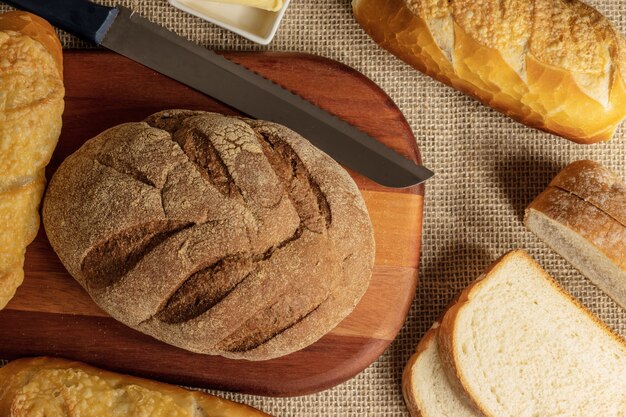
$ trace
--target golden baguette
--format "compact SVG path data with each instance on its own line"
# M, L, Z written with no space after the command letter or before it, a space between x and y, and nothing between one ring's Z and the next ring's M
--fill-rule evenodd
M51 26L42 18L23 12L10 12L0 16L0 309L4 308L23 279L23 265L26 246L35 238L39 225L38 207L45 184L44 170L50 159L60 133L64 91L62 76L62 52L60 43Z
M0 416L7 417L38 416L71 417L115 417L138 416L163 417L271 417L266 414L253 408L204 393L191 391L165 384L102 370L77 362L53 358L33 358L13 361L0 370Z
M620 122L626 117L626 39L596 10L578 1L542 0L353 0L353 10L358 21L377 43L419 70L463 92L525 124L583 144L609 140Z

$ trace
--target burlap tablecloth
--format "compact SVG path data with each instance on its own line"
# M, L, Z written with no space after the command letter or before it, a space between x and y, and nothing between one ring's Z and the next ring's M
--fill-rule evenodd
M403 366L421 337L453 297L472 280L494 259L512 248L525 248L567 289L617 332L626 337L626 312L524 228L521 222L523 208L544 188L555 174L570 161L593 158L626 177L626 123L622 125L611 143L583 146L523 126L461 94L419 73L378 47L361 29L352 17L350 0L293 0L275 39L269 47L262 47L173 8L164 0L125 0L119 2L191 39L211 48L241 50L277 50L315 53L340 61L357 69L373 80L389 94L403 112L414 131L426 165L438 174L427 184L419 288L408 319L399 336L380 359L355 378L335 388L316 395L286 399L277 399L228 394L219 394L253 405L277 416L408 416L401 394L400 382ZM626 0L592 0L591 4L606 15L626 34ZM75 48L89 45L62 33L63 46ZM0 12L9 9L0 5ZM110 5L117 2L99 1Z

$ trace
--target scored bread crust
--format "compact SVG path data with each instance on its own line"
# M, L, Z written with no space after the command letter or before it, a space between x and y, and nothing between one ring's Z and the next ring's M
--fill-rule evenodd
M192 351L250 360L263 360L281 356L306 347L326 334L351 312L367 289L373 266L375 250L371 222L357 186L343 168L290 129L273 123L225 116L214 113L173 110L152 115L144 122L117 126L86 142L79 150L65 160L52 178L44 201L43 218L49 241L68 270L89 293L96 303L120 322L165 342Z
M549 187L544 191L527 207L525 215L525 222L527 226L529 216L534 212L540 213L574 232L582 237L604 255L619 268L626 272L626 227L595 205L581 199L573 194L556 187Z
M526 209L524 223L527 228L538 236L548 246L564 258L621 306L626 309L626 246L626 228L609 216L592 205L555 187L551 187L545 191Z
M593 205L621 224L626 228L626 183L614 172L594 161L588 160L580 160L571 163L558 173L556 177L550 182L549 187L556 187L573 194L588 203Z
M135 410L142 415L157 411L163 413L169 410L168 416L185 417L271 417L267 414L248 406L200 392L191 391L171 385L102 370L79 362L55 358L42 357L15 360L0 369L0 415L7 417L23 417L33 415L52 415L47 412L65 410L63 415L54 414L55 417L86 417L85 412L94 417L105 414L115 417L124 417L128 415L126 410ZM80 407L87 408L81 412Z
M449 376L449 380L457 392L475 408L487 417L499 417L489 413L481 403L477 401L478 395L473 391L464 374L457 365L458 359L456 353L458 349L455 345L456 322L457 318L472 299L476 291L487 282L489 278L497 273L499 269L506 267L506 263L515 258L521 258L531 263L538 273L542 275L549 284L563 297L569 301L579 310L590 319L604 332L617 343L626 347L626 341L593 314L576 299L563 289L532 257L522 250L515 250L505 254L488 267L482 275L461 293L457 302L446 311L438 331L439 353L445 370Z
M448 2L428 0L353 0L353 9L358 22L375 41L398 57L422 72L469 95L524 124L582 143L592 143L609 140L620 122L626 115L626 40L598 11L578 1L564 2L556 0L455 0Z
M23 266L26 246L35 238L39 227L38 207L45 185L45 168L51 157L61 131L64 90L62 76L62 49L53 29L45 20L28 13L15 11L0 15L0 48L2 52L2 64L0 68L0 166L0 309L4 308L24 278Z
M36 15L20 11L11 11L0 15L0 31L13 31L25 35L38 42L44 47L53 58L56 64L59 76L63 78L63 65L62 46L53 27L44 19Z
M550 247L569 261L586 276L624 308L626 307L626 185L615 173L593 161L582 160L571 163L558 174L544 191L535 198L525 211L524 224ZM576 249L576 245L584 245L586 250ZM559 228L556 230L543 230L549 227Z

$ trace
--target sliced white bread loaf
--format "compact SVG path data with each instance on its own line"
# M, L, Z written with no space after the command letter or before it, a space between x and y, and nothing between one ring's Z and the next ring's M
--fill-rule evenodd
M527 227L549 246L562 256L626 310L626 184L614 173L594 161L575 161L566 167L555 177L546 190L539 195L527 208L524 222Z
M424 336L418 345L416 351L409 360L404 370L402 382L403 393L407 407L413 417L483 417L472 409L467 401L461 398L454 390L447 377L438 354L437 329L440 324L436 323Z
M439 354L451 383L472 401L474 406L488 417L587 417L592 416L613 417L626 416L626 342L613 333L578 302L572 298L524 251L513 251L502 257L460 295L459 301L446 312L438 332Z

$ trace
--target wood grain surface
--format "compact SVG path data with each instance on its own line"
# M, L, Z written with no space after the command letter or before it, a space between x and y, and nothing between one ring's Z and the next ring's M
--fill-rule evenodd
M191 353L165 344L116 322L93 303L87 294L66 271L49 245L43 227L27 251L24 283L6 309L0 312L0 357L9 359L26 356L49 355L79 360L108 369L180 384L275 396L301 395L327 389L356 375L379 357L401 328L415 293L420 249L423 199L423 186L417 186L401 190L385 188L354 172L350 172L361 190L373 222L377 247L375 267L369 289L353 313L322 339L306 349L284 357L264 362L241 361ZM119 123L141 120L154 112L172 108L198 109L236 114L233 109L153 71L113 53L99 51L67 51L65 57L66 108L62 135L47 172L48 178L65 158L81 146L86 140ZM264 53L224 53L227 57L271 79L353 124L416 162L421 161L413 135L403 116L386 94L364 76L339 63L312 55Z

